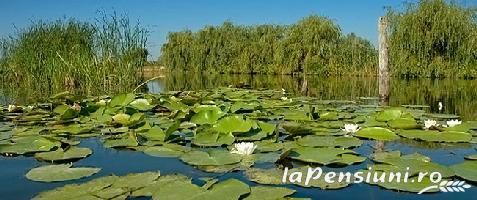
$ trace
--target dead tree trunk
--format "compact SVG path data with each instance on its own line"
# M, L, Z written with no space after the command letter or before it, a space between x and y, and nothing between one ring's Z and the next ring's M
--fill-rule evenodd
M379 62L378 73L379 95L379 102L380 106L385 106L389 105L390 87L390 73L389 64L388 49L388 45L387 28L388 24L385 17L380 17L378 25L379 37Z

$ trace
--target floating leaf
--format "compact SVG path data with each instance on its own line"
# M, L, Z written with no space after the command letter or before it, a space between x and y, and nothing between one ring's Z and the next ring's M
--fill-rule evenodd
M413 129L421 127L419 126L414 118L398 118L400 119L396 119L389 121L388 120L388 124L391 128L398 129Z
M241 157L240 156L236 154L232 154L228 151L222 150L212 149L207 151L200 151L194 150L186 153L180 157L181 160L191 165L195 165L199 166L204 165L214 166L221 165L225 165L237 163L241 161Z
M10 140L14 143L4 144L0 144L0 151L1 153L24 154L29 153L49 151L54 148L56 147L60 147L61 146L61 142L60 142L40 136L25 136L21 137L15 137Z
M364 128L360 130L356 133L356 136L359 137L370 139L385 141L389 141L398 139L399 137L392 131L388 129L379 127L372 127L368 128Z
M244 120L242 115L235 115L233 116L225 117L221 119L214 125L214 129L218 132L223 133L246 132L250 131L251 127L255 127L255 123L253 121L249 120Z
M402 110L393 108L394 109L387 109L380 112L378 114L376 117L376 121L381 122L385 122L398 119L401 118L402 112Z
M297 143L302 146L309 147L341 147L346 148L353 147L357 147L362 145L362 141L356 138L352 137L345 137L323 136L319 136L309 135L301 138L297 140Z
M132 93L122 93L124 94L119 94L113 97L112 98L110 102L109 101L109 106L112 107L123 107L127 105L133 101L134 101L135 97L136 96Z
M202 109L197 113L193 115L190 121L190 122L201 125L206 124L214 124L225 114L220 108L213 106L215 107L207 107L207 109Z
M70 164L63 164L61 165L49 165L36 168L29 171L26 175L27 178L34 181L45 182L53 182L71 180L79 179L81 178L90 176L100 171L100 168L72 168Z
M66 120L75 118L78 114L78 112L70 107L71 106L65 105L64 104L56 107L53 111L54 113L58 114L60 119L62 120Z
M190 148L175 144L164 144L163 146L159 146L147 147L143 152L149 155L157 157L179 157L185 153L186 152L190 151Z
M71 147L67 149L64 152L64 150L60 148L55 151L47 152L36 153L34 157L40 160L51 161L63 161L67 160L84 158L88 156L92 153L91 149L87 148L82 148L71 146Z
M343 164L347 165L355 163L363 162L366 158L357 156L352 154L356 154L354 151L336 148L323 148L301 147L292 149L288 156L293 159L298 160L305 162L312 163L316 163L325 165L334 164Z
M245 198L244 200L271 200L282 199L289 195L294 194L295 190L283 187L279 187L259 186L254 186L256 187L251 187L251 191L250 195Z
M477 161L473 160L465 160L464 162L454 165L450 166L450 167L455 173L458 176L469 181L476 182L477 182L477 170L476 172L477 166Z
M471 134L465 132L447 131L442 132L436 131L413 130L412 130L403 130L398 132L398 134L404 137L412 139L416 139L431 142L469 142L472 138Z

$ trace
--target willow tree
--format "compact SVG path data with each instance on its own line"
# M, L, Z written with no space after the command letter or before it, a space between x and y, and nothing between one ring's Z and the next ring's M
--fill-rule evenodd
M453 1L437 0L422 0L418 3L414 4L407 4L406 8L402 11L389 10L388 15L390 22L390 56L393 73L408 77L424 76L429 77L457 76L464 77L477 76L477 34L477 14L475 8L466 8Z
M349 64L346 59L336 59L336 54L341 55L340 51L347 51L360 52L368 55L358 56L352 58L372 60L376 53L373 47L367 44L359 45L352 43L342 42L349 40L342 35L340 29L333 21L323 17L313 15L299 21L295 24L284 26L265 24L266 25L244 26L235 25L230 22L226 22L219 26L207 26L197 32L186 31L171 33L168 37L167 42L163 45L161 59L166 67L173 71L188 71L214 73L278 74L311 73L328 75L343 71L336 68ZM357 42L361 44L366 40L355 37ZM365 61L356 61L356 63L372 63ZM361 48L367 48L364 52Z

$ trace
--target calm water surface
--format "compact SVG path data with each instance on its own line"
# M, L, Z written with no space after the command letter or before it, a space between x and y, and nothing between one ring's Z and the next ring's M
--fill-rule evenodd
M201 184L200 177L213 177L222 180L233 177L252 185L256 184L247 180L242 171L224 174L206 173L192 167L175 158L160 158L149 156L141 152L104 148L100 140L93 138L82 140L79 146L91 148L94 152L91 156L74 163L74 166L89 166L103 168L99 173L85 179L56 183L38 183L27 180L24 176L30 169L48 163L42 163L31 157L0 157L0 199L29 199L42 191L47 190L70 183L82 183L92 179L112 174L123 175L134 172L159 171L163 174L179 173L192 177L195 183ZM414 80L393 79L391 89L390 104L396 106L407 104L430 105L429 111L436 112L457 114L468 120L477 120L477 82L473 80L430 80L426 79ZM174 90L193 90L229 86L251 87L256 89L263 88L284 89L291 93L302 94L303 79L289 76L234 76L216 75L212 76L188 75L174 75L152 81L147 84L147 90L152 93L157 93ZM343 189L335 190L323 190L315 188L308 189L295 186L288 186L298 191L293 197L308 197L314 199L447 199L475 199L477 192L477 184L473 183L473 187L469 189L464 193L439 193L423 195L386 190L379 187L365 184L355 184ZM305 95L314 96L323 99L335 99L360 101L365 97L377 97L377 83L374 78L352 78L348 77L330 78L309 77L307 80L308 89L304 91ZM451 145L441 144L430 145L426 143L406 140L385 143L385 150L399 150L405 154L417 152L431 157L433 161L445 165L450 165L462 162L465 155L477 153L476 145L466 144ZM365 168L371 162L368 160L364 163L335 169L326 166L324 170L337 171L347 170L352 171ZM355 150L362 155L369 155L373 150L374 142L368 142ZM21 100L8 98L4 94L2 98L3 104ZM443 102L443 110L438 110L438 102Z

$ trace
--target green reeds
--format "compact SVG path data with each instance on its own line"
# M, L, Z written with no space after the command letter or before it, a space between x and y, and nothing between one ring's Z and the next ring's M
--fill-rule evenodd
M117 92L130 89L141 81L141 76L137 76L146 61L145 57L146 35L147 31L138 25L131 24L127 17L115 15L104 15L94 23L81 22L74 19L64 19L51 22L36 21L30 26L7 38L2 39L1 44L0 71L2 75L2 87L6 94L15 96L19 92L24 93L18 96L29 95L33 97L42 96L65 90L71 90L84 95L112 92Z

